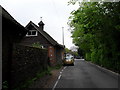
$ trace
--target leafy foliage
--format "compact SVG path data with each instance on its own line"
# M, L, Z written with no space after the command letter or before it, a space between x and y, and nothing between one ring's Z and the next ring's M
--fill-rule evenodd
M108 68L110 69L118 72L120 69L120 59L119 61L120 55L120 38L119 40L120 32L120 2L81 2L80 5L79 9L75 11L72 11L71 14L72 16L69 17L68 25L72 28L71 33L72 33L73 43L77 46L82 50L84 51L84 56L86 60L88 60L92 61L92 62ZM74 3L76 2L75 0Z
M65 53L67 53L71 54L75 56L78 56L78 53L75 51L70 50L67 48L65 48Z
M37 43L33 43L32 46L33 47L38 48L42 48L42 46L38 41Z
M2 86L3 89L8 89L8 82L7 81L3 81Z

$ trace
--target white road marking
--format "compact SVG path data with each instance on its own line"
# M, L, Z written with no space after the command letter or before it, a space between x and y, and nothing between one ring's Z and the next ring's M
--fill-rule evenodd
M55 84L52 89L53 90L55 89L62 75L61 75L65 68L66 70L66 68L65 66L61 71L59 76Z
M57 80L53 88L51 89L54 90L58 83L58 80Z
M62 68L65 69L67 67Z
M62 74L62 72L59 73Z
M58 81L61 77L61 73L58 78Z

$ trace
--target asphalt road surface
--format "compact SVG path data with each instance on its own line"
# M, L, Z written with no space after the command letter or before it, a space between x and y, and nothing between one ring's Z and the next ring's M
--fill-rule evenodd
M105 70L101 68L96 66L96 65L90 63L83 60L75 60L75 65L73 66L65 66L63 70L61 71L57 81L56 82L53 88L53 89L60 88L118 88L118 78L117 74L115 74L105 69Z

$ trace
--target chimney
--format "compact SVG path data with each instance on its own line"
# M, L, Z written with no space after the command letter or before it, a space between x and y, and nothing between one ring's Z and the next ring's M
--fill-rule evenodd
M44 23L41 21L38 23L39 27L40 30L44 30Z

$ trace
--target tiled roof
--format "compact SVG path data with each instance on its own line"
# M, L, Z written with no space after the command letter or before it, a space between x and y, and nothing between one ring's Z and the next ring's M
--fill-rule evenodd
M0 8L3 10L0 10L0 15L3 15L1 16L9 20L15 24L18 25L25 30L25 28L12 17L1 5Z
M24 36L27 33L28 30L22 26L21 24L16 21L0 4L0 8L1 10L0 10L0 15L2 15L2 18L3 18L8 21L7 22L10 22L12 23L18 27L19 27L19 29L15 29L15 31L19 30L19 33L23 34L21 36ZM14 28L14 27L13 27ZM20 35L20 34L19 35Z
M57 43L58 42L54 40L48 33L43 30L39 30L39 27L31 21L27 24L26 29L30 24L40 32L38 33L41 33L52 45L57 46L64 48L64 46Z

